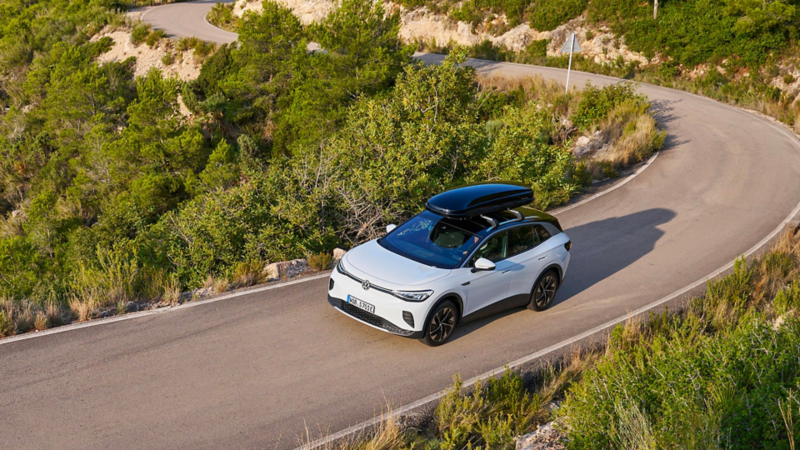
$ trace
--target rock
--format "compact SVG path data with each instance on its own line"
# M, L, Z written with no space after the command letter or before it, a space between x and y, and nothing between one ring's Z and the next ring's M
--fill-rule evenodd
M587 136L581 136L576 142L576 146L580 147L585 146L587 146L591 141L591 139Z
M264 268L264 273L268 280L269 281L273 281L287 278L291 278L310 270L310 268L306 260L302 259L296 259L294 260L286 261L269 264Z
M333 250L333 258L335 264L337 262L345 255L346 251L342 249L338 248L337 248Z
M553 426L553 421L541 426L531 433L517 438L516 443L516 450L561 450L566 448L564 444L561 440L561 435Z

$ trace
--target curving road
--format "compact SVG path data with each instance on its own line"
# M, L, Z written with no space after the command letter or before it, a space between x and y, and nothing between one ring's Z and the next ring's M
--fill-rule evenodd
M374 330L340 315L326 304L326 280L321 278L150 315L21 339L0 341L0 440L5 448L289 448L296 445L300 434L337 431L372 417L387 404L404 405L446 388L456 372L467 379L560 343L661 299L713 272L758 245L793 214L800 199L800 146L796 137L782 127L738 109L680 91L641 84L639 90L653 101L658 120L670 132L666 147L648 168L619 188L558 215L574 243L569 275L552 308L542 313L519 309L460 327L451 343L436 349ZM472 60L480 71L511 76L541 75L563 80L563 70ZM575 85L612 83L620 80L573 72ZM182 3L155 9L144 18L164 17L154 12L193 10L194 4ZM435 61L436 55L422 55L422 60Z
M237 34L220 29L209 23L205 17L216 3L231 3L235 0L197 0L192 2L174 3L148 9L141 14L140 19L149 24L155 29L164 30L169 37L189 37L194 36L206 41L215 42L220 44L231 43L237 40Z

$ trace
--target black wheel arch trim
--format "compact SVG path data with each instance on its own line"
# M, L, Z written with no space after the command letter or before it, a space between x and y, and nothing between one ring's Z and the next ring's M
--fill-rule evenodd
M444 294L439 298L438 298L434 304L429 310L425 318L424 324L427 324L428 320L436 309L445 301L451 301L455 304L458 309L457 319L456 326L460 323L463 316L464 307L462 299L460 295L454 292Z
M543 270L542 271L539 277L536 281L537 283L541 277L545 273L550 270L555 270L556 274L558 278L558 287L560 288L563 282L563 270L560 265L556 263L552 263Z

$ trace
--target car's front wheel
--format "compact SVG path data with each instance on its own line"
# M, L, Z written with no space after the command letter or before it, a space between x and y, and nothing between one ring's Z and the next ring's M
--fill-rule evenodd
M423 336L420 340L430 346L438 346L444 344L452 335L457 323L457 307L450 301L445 301L437 306L426 321Z
M554 270L549 270L542 274L534 285L532 290L530 302L527 308L537 311L542 311L548 308L552 302L556 294L558 287L558 280L557 275Z

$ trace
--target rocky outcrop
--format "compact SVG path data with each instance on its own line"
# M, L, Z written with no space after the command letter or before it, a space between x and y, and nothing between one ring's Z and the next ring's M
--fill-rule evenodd
M306 259L296 259L294 260L286 261L268 264L264 269L264 274L268 281L272 281L294 277L311 270Z
M517 438L516 446L516 450L561 450L566 448L563 442L560 434L553 426L553 422L549 422L531 433Z
M467 46L473 46L487 40L498 46L514 51L522 51L535 40L548 40L547 52L548 56L557 56L570 33L575 32L582 48L581 54L590 58L599 63L613 62L621 58L627 62L637 61L641 64L648 64L648 59L642 55L632 51L606 28L589 26L582 16L574 19L551 31L536 31L527 24L521 24L497 35L481 30L507 29L507 22L505 16L496 17L482 27L474 27L468 23L453 20L444 15L431 12L424 7L410 10L392 2L386 2L386 11L399 11L401 19L400 38L407 43L422 42L440 46L455 44ZM324 19L335 3L329 0L276 0L280 3L292 9L295 15L305 24ZM234 14L241 16L247 11L261 11L262 0L238 0L234 7Z

